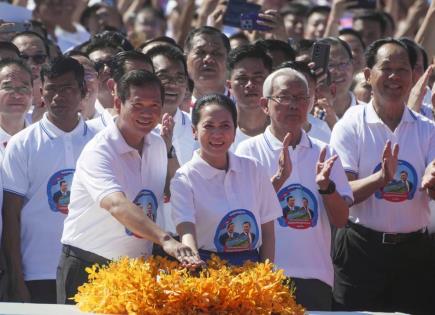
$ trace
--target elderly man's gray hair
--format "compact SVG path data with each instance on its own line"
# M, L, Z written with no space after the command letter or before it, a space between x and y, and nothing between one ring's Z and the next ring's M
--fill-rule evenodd
M276 78L280 76L284 76L293 77L294 79L302 81L308 90L308 83L304 75L297 71L293 69L289 68L283 68L273 72L268 76L264 82L263 87L263 97L266 97L271 96L273 88L273 83Z

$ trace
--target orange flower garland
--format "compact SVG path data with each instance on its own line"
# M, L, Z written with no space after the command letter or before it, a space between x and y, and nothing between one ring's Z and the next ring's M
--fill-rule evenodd
M288 288L288 282L282 270L274 271L273 264L268 262L262 263L248 263L241 267L228 266L225 262L214 256L208 263L207 268L194 275L185 269L180 269L179 264L160 257L153 257L146 259L134 259L122 258L103 267L94 266L86 270L89 274L89 282L80 287L74 299L81 311L111 314L213 314L219 315L228 314L282 314L294 315L305 314L303 307L296 304L292 293Z

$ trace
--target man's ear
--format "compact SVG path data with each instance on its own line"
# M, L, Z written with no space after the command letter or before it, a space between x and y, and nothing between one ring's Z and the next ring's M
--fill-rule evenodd
M82 99L85 98L88 92L88 90L86 82L84 80L83 85L81 88L81 93Z
M107 86L111 92L112 95L114 96L116 93L115 89L115 85L116 85L114 80L113 78L109 78L107 82Z
M121 107L122 106L122 102L119 96L115 96L114 99L114 107L115 109L118 113L119 115Z
M367 67L363 70L364 76L365 78L367 83L370 84L371 84L371 69Z
M261 98L260 99L260 106L265 114L269 116L268 99L264 97L263 97Z

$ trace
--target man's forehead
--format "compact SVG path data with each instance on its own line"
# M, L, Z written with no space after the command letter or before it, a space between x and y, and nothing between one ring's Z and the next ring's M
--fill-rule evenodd
M393 59L397 59L409 62L409 57L406 49L396 44L392 44L390 43L382 46L378 49L376 56L377 63L382 62L390 61Z
M11 81L18 80L23 83L29 83L30 85L30 78L31 76L27 72L20 68L14 65L10 65L3 67L0 71L0 81ZM26 82L23 82L23 76L26 76Z
M282 75L277 76L273 81L272 88L277 91L280 90L291 90L296 88L300 88L307 89L307 87L305 83L302 79L295 75L282 74Z
M223 48L224 46L222 39L219 35L215 34L198 34L197 36L196 34L192 40L192 47L195 48L200 48L209 46L214 47Z

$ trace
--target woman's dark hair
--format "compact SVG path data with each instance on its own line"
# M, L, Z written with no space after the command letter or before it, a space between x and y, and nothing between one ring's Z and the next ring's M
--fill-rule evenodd
M160 89L162 106L164 101L164 88L159 79L155 74L148 71L142 70L133 70L126 73L121 77L117 83L116 88L117 93L123 104L130 96L130 86L141 87L155 85Z
M383 46L387 44L393 44L397 45L401 47L406 51L408 55L411 68L414 68L417 58L416 54L414 50L409 50L405 44L398 40L393 38L383 38L385 39L381 39L377 40L368 46L365 53L367 67L371 69L376 63L376 58L378 50Z
M70 57L60 56L54 59L47 65L43 65L41 72L41 78L42 84L48 78L50 79L59 77L69 72L73 72L76 80L83 96L87 93L86 84L84 78L84 69L82 65L76 60Z
M235 128L237 128L237 112L236 107L233 101L228 97L224 95L220 94L210 94L202 97L196 101L192 113L192 125L197 127L201 117L200 116L201 109L207 105L212 104L217 105L227 110L231 115Z
M350 59L351 60L353 59L352 52L350 47L348 43L337 37L325 37L327 38L323 38L317 41L317 43L328 44L332 46L341 46L344 48Z

